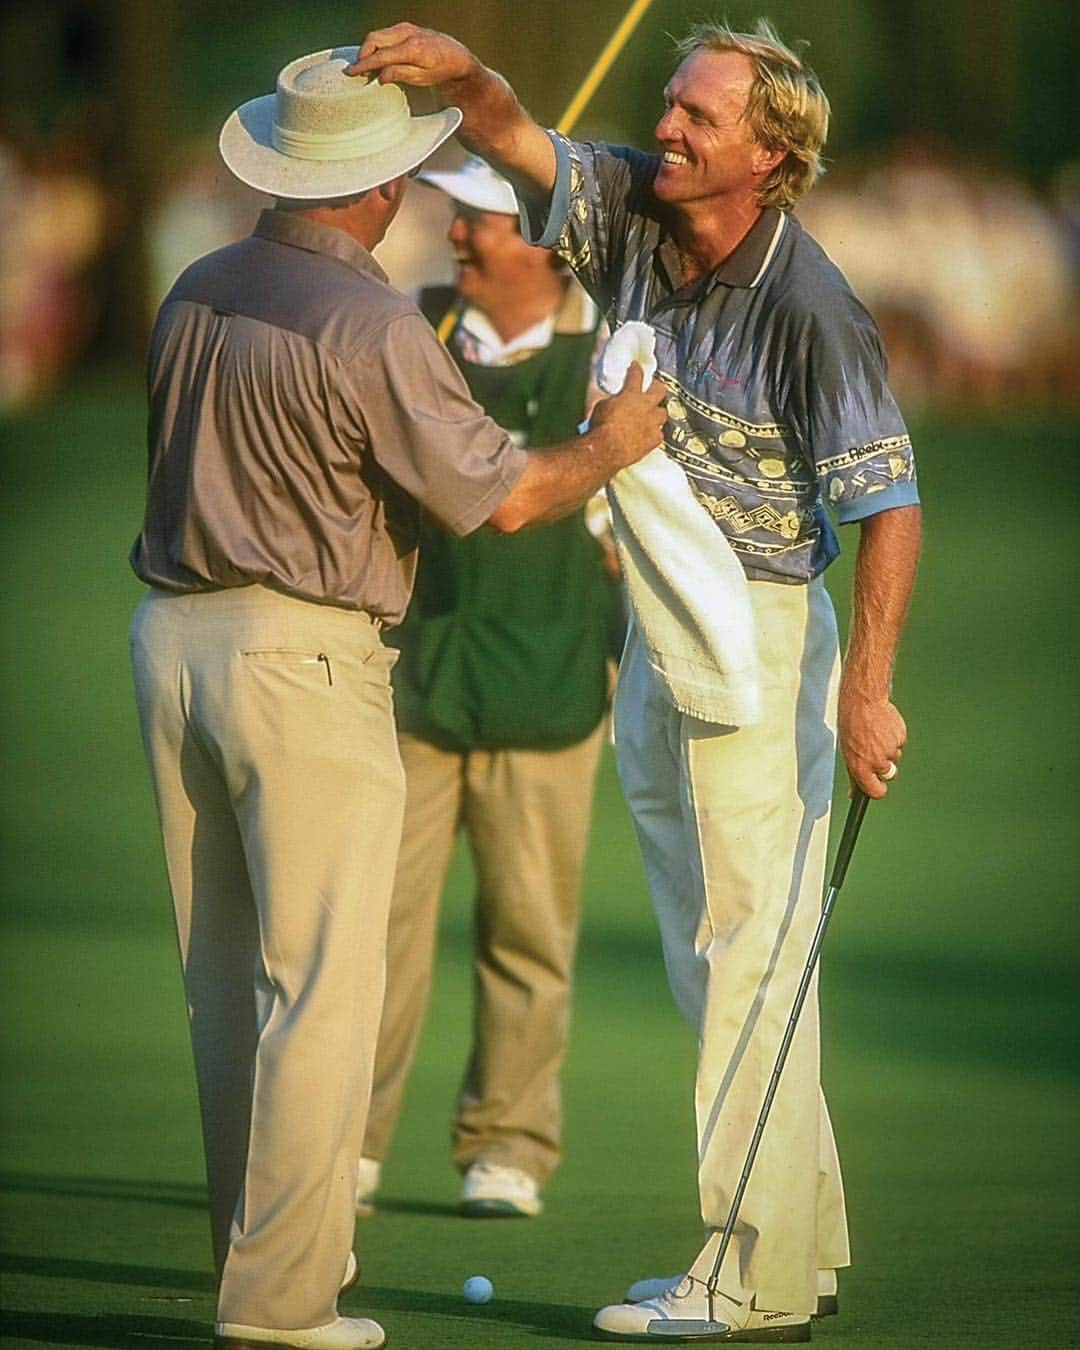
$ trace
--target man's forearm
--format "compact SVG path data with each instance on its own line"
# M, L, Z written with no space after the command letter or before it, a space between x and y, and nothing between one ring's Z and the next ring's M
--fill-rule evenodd
M457 136L472 152L488 160L503 163L513 161L523 127L535 125L522 107L510 85L499 73L484 65L474 57L472 67L466 76L440 86L438 91L443 103L459 107L464 117Z
M502 533L514 532L522 528L550 523L578 509L621 468L632 461L606 433L592 432L563 444L531 451L524 472L511 492L486 523Z
M509 494L486 522L501 532L513 532L525 526L548 523L577 509L619 470L637 461L661 442L665 417L666 386L655 380L648 391L642 389L643 369L636 363L631 365L621 393L597 402L588 431L568 442L544 449L530 450L524 471Z
M908 613L921 544L921 513L918 505L886 511L866 519L862 524L855 572L853 605L844 678L845 685L871 699L889 698L896 653Z
M840 746L852 783L875 799L886 795L888 782L895 776L907 737L906 723L890 698L893 666L909 608L921 543L921 514L918 505L882 512L863 521L855 570L854 595L848 647L840 689L838 727Z

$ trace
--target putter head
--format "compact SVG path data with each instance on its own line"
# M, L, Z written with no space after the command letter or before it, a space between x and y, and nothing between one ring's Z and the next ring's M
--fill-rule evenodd
M734 1328L723 1322L700 1319L653 1319L647 1324L646 1333L649 1338L665 1338L684 1341L708 1341L728 1336Z

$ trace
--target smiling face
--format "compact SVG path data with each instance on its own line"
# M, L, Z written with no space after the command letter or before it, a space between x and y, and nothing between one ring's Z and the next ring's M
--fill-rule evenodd
M657 198L678 208L735 196L750 197L784 157L784 150L770 150L755 140L753 131L743 116L755 74L750 58L740 52L697 51L682 62L665 88L666 109L654 131L663 158L652 188Z
M457 289L462 297L483 309L515 292L531 292L539 278L547 279L552 270L551 256L547 250L531 246L522 238L516 216L479 210L460 203L455 203L455 214L447 236L453 248L458 270Z

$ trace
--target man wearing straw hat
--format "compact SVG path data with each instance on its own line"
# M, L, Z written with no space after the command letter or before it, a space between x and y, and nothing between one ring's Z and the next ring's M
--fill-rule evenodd
M429 521L423 521L416 586L406 620L393 639L401 654L394 672L395 704L407 788L405 820L390 919L386 994L358 1190L362 1213L376 1188L402 1103L430 989L440 898L458 830L467 835L476 871L473 1040L452 1123L453 1161L463 1176L460 1208L472 1217L533 1217L541 1210L540 1190L560 1161L562 1116L559 1076L569 1037L571 978L583 867L608 694L610 638L622 608L615 580L605 574L603 551L578 511L546 527L507 536L484 530L459 540ZM455 210L448 234L457 265L456 286L425 289L419 303L434 323L447 328L447 346L480 404L523 445L545 445L572 435L585 412L598 324L596 307L558 259L522 240L513 188L480 159L451 170L424 170L420 179L450 195Z
M921 531L910 440L887 385L879 334L840 274L789 213L820 171L829 106L813 74L764 22L751 34L702 24L681 44L656 131L658 154L569 140L534 124L504 80L449 36L402 24L368 34L353 72L435 88L463 110L462 140L510 178L522 199L527 235L566 257L613 327L648 326L660 377L669 390L664 445L700 508L688 522L699 539L705 527L734 571L716 568L715 629L744 614L756 646L756 679L743 693L744 716L724 716L727 670L688 638L667 651L680 596L700 594L700 568L677 547L644 557L653 567L620 667L615 719L620 777L635 819L673 993L700 1041L696 1090L699 1195L707 1242L681 1277L643 1281L594 1318L596 1331L612 1339L790 1343L810 1339L810 1317L835 1310L835 1271L849 1262L843 1197L832 1134L820 1089L816 994L807 1000L729 1244L722 1238L820 911L836 740L854 786L879 799L897 773L907 729L891 698L892 669L913 582ZM835 618L821 575L838 551L825 502L839 521L860 524L851 637L841 682ZM641 552L619 526L619 478L614 481L617 537L626 562ZM686 670L713 672L702 682L681 679Z
M390 288L371 253L395 216L409 175L457 127L457 110L413 118L400 88L346 78L355 47L303 56L280 72L276 93L245 104L228 119L219 142L225 163L244 182L279 199L248 238L199 260L180 277L158 311L149 360L149 484L145 519L131 562L150 588L132 623L132 652L138 708L158 805L178 932L200 1099L218 1277L217 1345L359 1350L385 1343L377 1322L337 1316L337 1295L357 1274L352 1248L356 1178L383 994L386 925L405 794L388 685L393 656L380 630L401 620L412 586L421 506L460 535L487 523L508 531L576 509L606 477L653 445L663 422L657 395L636 390L601 405L592 433L536 454L521 450L471 399L460 374L415 306Z

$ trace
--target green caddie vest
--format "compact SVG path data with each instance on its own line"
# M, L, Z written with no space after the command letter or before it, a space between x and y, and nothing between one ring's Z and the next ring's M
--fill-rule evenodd
M608 630L617 592L602 572L601 551L579 511L553 524L503 536L485 526L464 538L456 538L426 519L421 528L417 577L406 619L387 639L401 650L393 676L398 728L451 750L479 748L559 748L584 739L598 724L607 703ZM548 347L509 367L487 367L463 361L450 347L476 401L521 444L543 446L571 439L582 416L595 334L556 334ZM452 288L436 288L423 292L420 305L435 324L454 301Z

